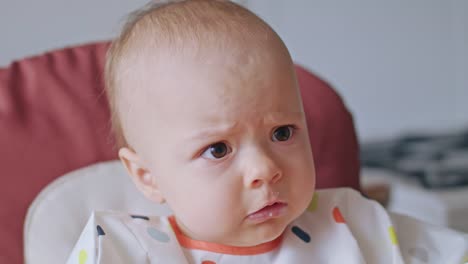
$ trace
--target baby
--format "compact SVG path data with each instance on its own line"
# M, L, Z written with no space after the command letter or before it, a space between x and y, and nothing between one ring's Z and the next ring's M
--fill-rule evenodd
M122 146L119 151L119 157L138 189L151 201L168 204L174 214L169 217L154 217L105 212L93 213L67 263L300 263L401 263L414 257L405 247L415 247L419 258L429 263L461 263L466 247L465 239L453 232L426 226L402 216L390 216L383 208L350 189L335 189L315 191L315 174L305 117L292 60L282 40L266 23L249 11L232 2L216 0L192 0L150 5L134 14L110 49L106 69L107 93L111 103L114 127ZM405 241L400 246L395 233L404 235Z

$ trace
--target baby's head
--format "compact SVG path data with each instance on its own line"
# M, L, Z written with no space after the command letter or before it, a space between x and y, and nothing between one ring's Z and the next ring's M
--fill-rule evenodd
M119 151L119 156L139 190L153 202L167 202L173 211L180 229L188 236L195 239L235 246L251 246L270 241L281 235L287 225L304 211L312 196L315 185L315 174L305 118L292 61L286 47L274 31L263 21L245 8L231 2L212 0L194 0L190 1L176 1L161 5L154 4L134 15L110 50L106 67L106 79L116 133L124 145Z

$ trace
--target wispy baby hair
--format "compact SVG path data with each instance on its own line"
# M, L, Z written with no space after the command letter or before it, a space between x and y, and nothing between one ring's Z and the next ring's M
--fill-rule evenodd
M128 140L125 136L126 128L121 116L123 111L129 111L130 106L122 102L122 90L127 89L135 89L135 87L123 87L122 81L128 74L132 73L135 64L144 59L147 51L163 52L167 54L182 55L190 54L194 56L213 49L222 50L229 50L233 46L232 42L243 43L254 40L259 43L271 37L277 37L276 33L262 20L245 8L233 2L220 0L175 0L173 1L153 1L142 8L130 14L119 36L113 41L107 54L105 72L106 91L111 109L111 120L118 146L129 146Z

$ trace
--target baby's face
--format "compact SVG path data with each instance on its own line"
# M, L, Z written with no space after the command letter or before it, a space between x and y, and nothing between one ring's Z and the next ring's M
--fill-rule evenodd
M147 169L154 178L158 189L173 211L180 227L185 234L195 239L237 246L250 246L273 240L281 234L287 225L304 211L312 196L315 185L315 173L306 124L292 64L284 55L259 56L251 59L240 53L235 57L212 56L204 59L183 60L179 58L170 58L163 64L147 66L142 81L159 88L149 89L137 96L138 103L134 103L132 129L135 152L145 161Z

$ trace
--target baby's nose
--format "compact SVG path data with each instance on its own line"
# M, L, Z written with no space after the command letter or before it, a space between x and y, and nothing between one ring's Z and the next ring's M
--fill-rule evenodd
M280 168L274 160L270 157L264 153L260 156L258 156L249 164L245 174L244 180L245 182L245 186L249 188L257 188L265 184L273 184L279 181L282 177L282 172Z

